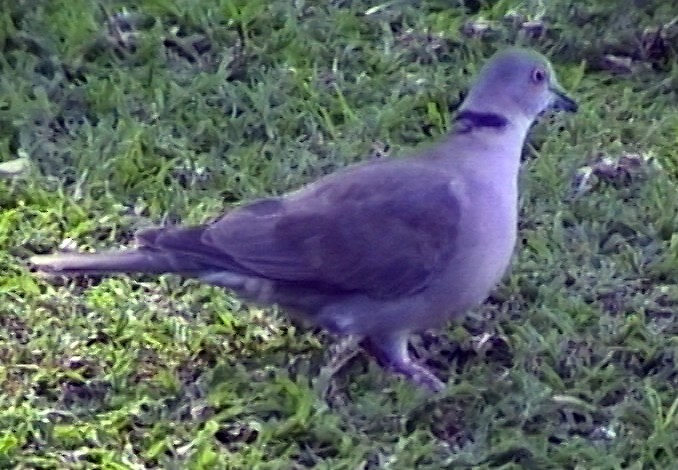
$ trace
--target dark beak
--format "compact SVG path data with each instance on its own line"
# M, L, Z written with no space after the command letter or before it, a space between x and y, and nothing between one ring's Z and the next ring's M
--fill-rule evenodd
M558 88L552 88L551 91L553 93L554 97L552 104L552 107L557 110L560 110L570 112L577 112L578 108L577 102L568 96L562 89Z

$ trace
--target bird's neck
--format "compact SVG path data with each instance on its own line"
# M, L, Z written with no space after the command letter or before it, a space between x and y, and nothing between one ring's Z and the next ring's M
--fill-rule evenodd
M515 107L507 106L500 102L485 102L479 103L469 97L462 105L455 119L455 133L465 133L478 131L485 132L483 131L498 133L509 133L523 140L533 121L522 113L515 109Z
M454 143L453 147L457 149L475 149L469 152L459 152L449 155L455 159L453 165L463 168L470 174L511 187L516 185L519 171L522 151L531 122L521 115L508 117L500 113L492 111L476 111L470 108L460 110L450 137Z

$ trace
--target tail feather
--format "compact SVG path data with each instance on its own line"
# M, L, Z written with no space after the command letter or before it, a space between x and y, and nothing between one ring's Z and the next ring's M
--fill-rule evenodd
M39 271L47 274L59 275L98 274L125 273L137 273L158 274L171 272L180 273L198 272L204 270L207 266L183 256L177 256L172 253L142 249L132 249L97 253L66 253L34 256L30 258L30 263Z

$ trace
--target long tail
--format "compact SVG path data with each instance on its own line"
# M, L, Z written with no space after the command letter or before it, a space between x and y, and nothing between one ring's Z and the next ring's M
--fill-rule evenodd
M178 256L172 253L143 249L129 249L131 250L110 251L99 253L66 253L34 256L30 258L30 263L39 271L49 275L109 274L114 273L139 273L158 274L170 272L181 273L198 272L205 269L205 265L182 256Z

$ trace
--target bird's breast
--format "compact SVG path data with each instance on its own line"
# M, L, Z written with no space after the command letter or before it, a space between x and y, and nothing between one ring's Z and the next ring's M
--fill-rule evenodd
M459 314L483 301L504 275L510 263L516 242L517 222L517 193L510 184L500 187L494 185L479 185L465 198L465 206L460 224L460 229L455 250L455 255L440 286L442 296L448 307L451 317Z

